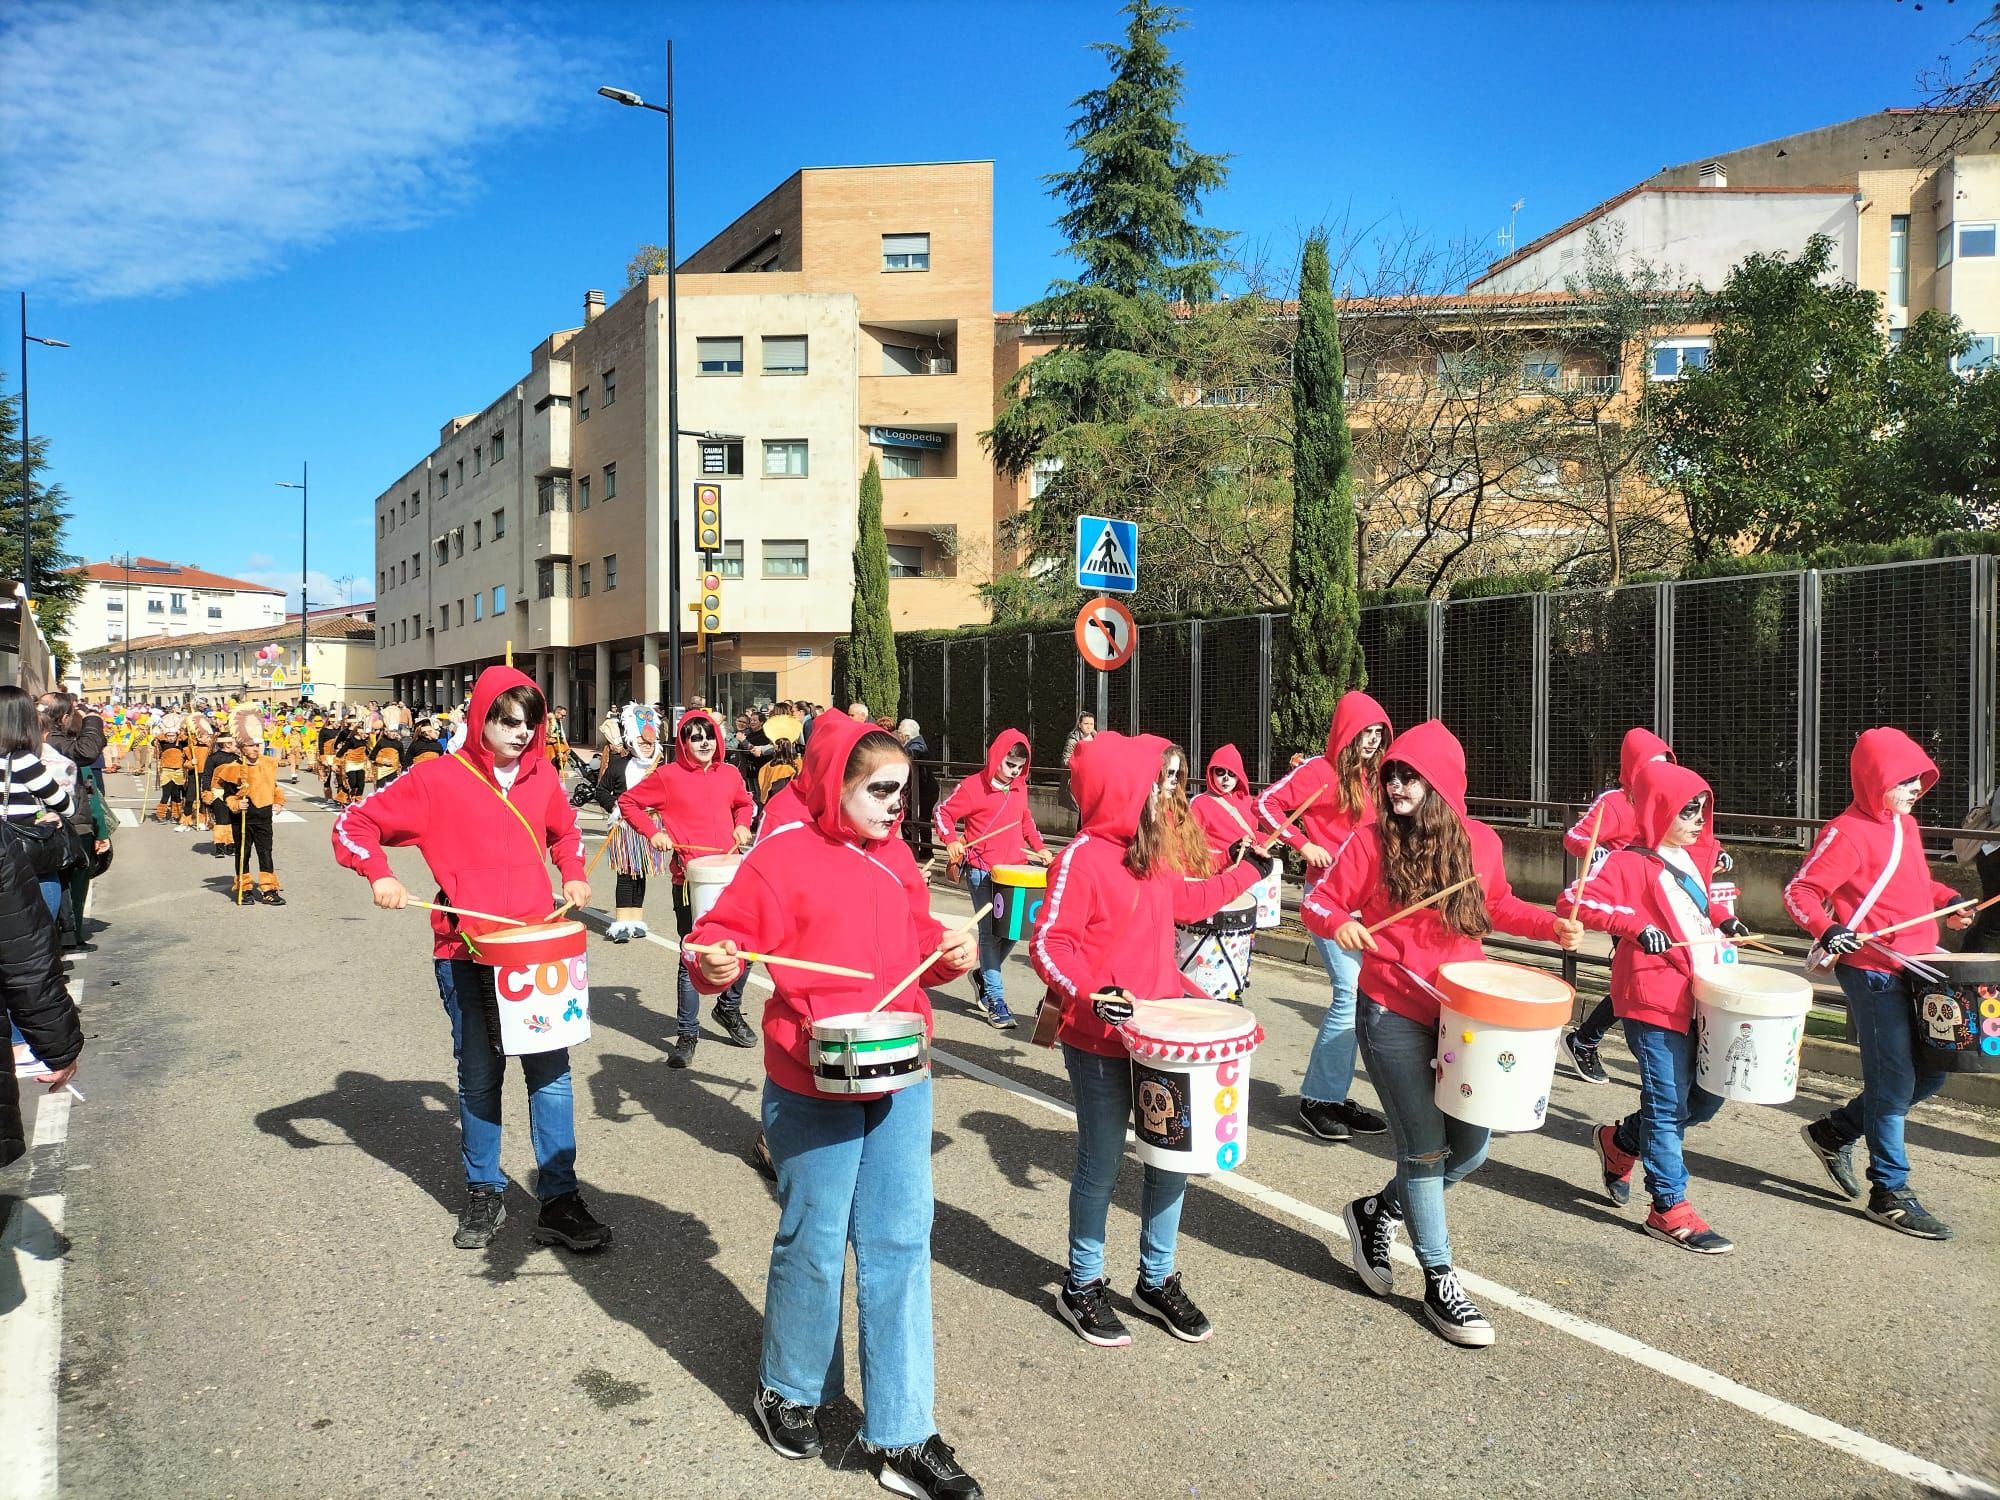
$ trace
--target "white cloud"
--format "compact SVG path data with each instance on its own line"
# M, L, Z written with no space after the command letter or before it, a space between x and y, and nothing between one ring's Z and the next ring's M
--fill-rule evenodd
M316 610L354 601L366 600L374 592L365 579L353 578L347 580L348 597L343 598L340 581L329 574L316 570L309 570L307 577L312 607ZM227 569L228 576L287 592L284 607L289 612L299 609L299 571L295 568Z
M292 251L320 246L355 230L412 226L462 203L478 188L474 154L536 118L548 99L553 47L484 12L475 21L432 6L410 9L304 0L282 4L212 0L95 4L56 0L14 8L0 38L0 179L7 180L7 231L0 245L0 281L55 291L85 300L171 293L273 269Z

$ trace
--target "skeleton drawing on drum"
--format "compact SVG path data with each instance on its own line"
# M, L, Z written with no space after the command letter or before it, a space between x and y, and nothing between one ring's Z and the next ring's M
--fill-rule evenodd
M1180 1076L1156 1072L1134 1063L1133 1073L1135 1081L1136 1133L1146 1143L1160 1150L1186 1149L1189 1133L1188 1109L1184 1081Z

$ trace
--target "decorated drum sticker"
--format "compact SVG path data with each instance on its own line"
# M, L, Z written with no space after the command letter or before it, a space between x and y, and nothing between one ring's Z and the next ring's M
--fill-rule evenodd
M1136 1063L1133 1068L1136 1135L1157 1149L1192 1153L1190 1113L1187 1092L1188 1074L1161 1072Z

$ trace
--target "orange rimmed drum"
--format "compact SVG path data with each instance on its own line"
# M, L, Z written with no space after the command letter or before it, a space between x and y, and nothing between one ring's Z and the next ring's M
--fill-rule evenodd
M1540 969L1492 960L1471 960L1442 965L1436 983L1443 996L1440 1009L1435 1102L1442 1112L1470 1124L1511 1132L1534 1130L1544 1122L1560 1036L1573 1011L1574 989L1558 977Z
M547 1052L581 1043L589 1038L586 930L580 921L564 920L505 929L465 940L475 961L493 969L497 1023L493 1033L506 1056Z

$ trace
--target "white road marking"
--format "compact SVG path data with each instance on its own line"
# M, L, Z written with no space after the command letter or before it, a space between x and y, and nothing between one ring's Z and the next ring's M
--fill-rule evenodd
M73 1095L62 1091L40 1098L30 1159L29 1196L19 1202L0 1239L0 1256L13 1263L22 1301L0 1323L0 1427L16 1457L0 1469L0 1500L51 1500L58 1492L58 1374L60 1361L64 1204L61 1168Z
M132 809L125 807L117 807L112 810L118 826L127 827L137 826L139 821Z
M274 823L303 823L308 820L294 812L284 809L279 809L274 813L273 818Z

